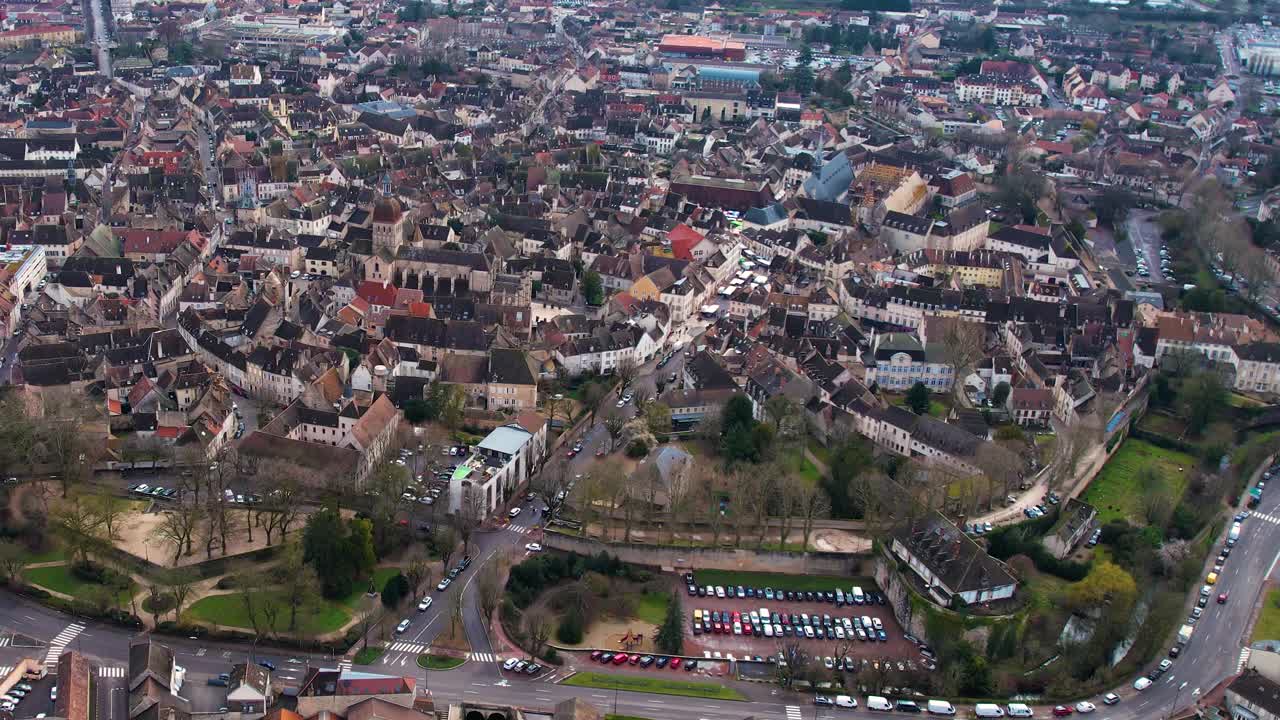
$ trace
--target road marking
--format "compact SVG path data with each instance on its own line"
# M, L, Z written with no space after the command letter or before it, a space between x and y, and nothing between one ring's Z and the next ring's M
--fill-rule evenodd
M1237 666L1237 674L1242 671L1250 657L1252 648L1246 647L1241 650Z
M4 666L0 668L0 675L6 676L14 670L14 666Z
M1280 518L1275 517L1265 513L1256 513L1252 516L1261 519L1274 524L1280 524Z
M342 660L338 666L339 671L343 673L351 671L352 663L350 660Z
M207 648L199 648L196 654L197 657L201 657L205 656L207 652Z
M425 651L426 646L410 642L396 642L390 648L390 650L396 652L406 652L419 654Z
M495 662L497 658L495 654L482 652L473 652L468 655L467 659L471 661L484 662Z
M0 647L5 647L9 645L11 641L11 637L6 636L1 638L0 639Z
M45 662L46 666L52 667L57 665L61 653L70 642L85 629L85 625L78 623L73 623L62 630L54 639L50 641L49 649L46 655Z
M801 711L799 706L786 706L786 712L787 720L801 720Z
M126 669L123 667L100 667L98 670L98 676L105 678L121 678L125 677Z

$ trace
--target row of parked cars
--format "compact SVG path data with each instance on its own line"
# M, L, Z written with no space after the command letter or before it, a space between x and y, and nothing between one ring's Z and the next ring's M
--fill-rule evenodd
M537 663L515 658L511 658L504 662L502 668L506 671L526 674L531 676L535 675L541 671L543 667Z
M620 652L616 653L597 650L592 652L590 656L591 660L602 664L618 666L626 664L644 668L655 667L659 669L668 668L677 670L683 667L685 671L693 671L697 666L697 661L692 659L684 659L677 657L658 656L643 654Z
M0 697L0 711L12 712L29 694L33 692L33 686L26 682L19 682L4 695ZM56 700L56 685L51 691L51 698Z
M145 483L130 486L129 491L134 494L154 499L167 500L173 499L177 497L179 491L175 488L167 488L160 486L152 486Z
M817 602L833 604L837 607L859 605L887 605L887 599L883 594L873 591L863 591L861 587L855 585L846 592L842 587L831 591L808 591L776 590L770 587L760 588L739 586L695 585L692 573L685 573L688 596L736 599L762 599L772 601L803 602Z
M866 697L866 705L869 710L915 714L926 713L939 716L956 716L956 707L946 700L930 699L921 703L907 699L892 700L882 696L871 695ZM979 718L1022 717L1034 717L1033 709L1022 703L1009 703L1003 706L996 703L978 703L974 706L973 715ZM833 698L818 694L814 699L814 705L854 709L858 708L858 700L849 695L838 695ZM1053 709L1052 714L1059 717L1078 713L1085 714L1095 712L1096 706L1088 701L1080 701L1073 706L1059 705ZM1120 697L1109 693L1104 699L1105 704L1111 705L1120 702Z
M726 634L770 637L791 637L824 640L831 639L887 642L888 636L882 620L865 615L859 616L833 617L829 614L787 613L771 612L766 608L744 612L695 609L692 614L693 634Z

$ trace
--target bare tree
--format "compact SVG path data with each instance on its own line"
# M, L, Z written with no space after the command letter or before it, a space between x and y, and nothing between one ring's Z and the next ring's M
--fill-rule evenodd
M504 591L503 582L504 569L498 560L484 565L480 571L476 586L479 605L480 610L486 624L492 620L493 614L501 600Z
M153 531L157 538L174 545L174 558L173 563L175 566L183 555L191 555L193 535L202 515L200 508L196 506L183 503L165 513L162 523Z
M469 553L471 537L488 515L488 508L486 504L484 495L475 485L464 489L459 513L456 518L456 525L458 533L463 544L464 554Z
M615 367L614 374L619 381L618 390L619 395L625 394L628 389L638 376L639 370L639 365L633 356L627 355L622 358Z
M800 408L794 399L784 394L778 394L771 397L765 402L764 409L766 414L774 424L775 432L778 438L794 437L800 425Z
M637 384L632 389L633 401L638 409L643 409L653 398L653 393L649 386L641 384Z
M405 574L411 588L411 592L416 595L424 584L429 584L431 577L431 568L428 558L419 551L414 551L407 563Z
M609 451L614 452L617 441L621 436L625 427L627 420L620 412L612 411L608 413L603 422L604 426L610 437Z
M3 574L6 582L12 584L20 578L23 569L29 561L29 555L21 546L10 540L2 540L0 544L0 570Z
M568 477L568 460L561 454L554 456L544 464L540 471L534 475L530 482L530 490L542 496L548 506L553 505L562 490L567 487Z
M456 530L451 526L443 525L436 528L433 534L432 543L435 550L441 557L442 567L447 570L451 559L456 551L458 540L458 535Z
M450 637L456 637L457 633L457 623L462 620L463 612L463 593L457 592L452 595L450 599L449 615L450 619Z
M73 493L59 504L52 518L52 530L70 552L73 563L86 562L91 554L98 550L104 542L103 535L102 521L92 502L77 493Z
M607 458L593 465L592 476L597 481L601 494L611 509L610 518L605 520L606 524L613 524L612 515L616 514L619 510L623 511L625 524L625 541L629 542L631 515L634 509L634 503L629 502L628 478L617 458Z
M541 656L542 651L551 635L553 627L553 620L546 610L539 608L535 608L524 614L524 621L526 634L532 646L531 653L536 656Z
M544 403L544 408L549 417L549 422L553 424L557 416L565 401L562 397L557 397L555 393L545 396Z
M289 543L285 551L283 563L281 567L283 580L280 586L280 595L289 612L288 630L293 633L297 633L299 629L299 619L307 616L310 610L318 607L320 600L320 582L314 569L304 561L303 551L299 542Z
M779 661L775 666L777 671L779 684L784 688L790 688L796 680L805 678L809 672L812 659L804 645L797 639L788 639L778 644L777 656Z
M1264 253L1252 248L1247 259L1240 271L1244 284L1244 290L1246 298L1250 304L1257 305L1269 292L1276 285L1276 276Z
M200 579L198 574L188 568L176 568L165 573L162 577L163 584L172 596L174 602L173 613L175 621L180 621L182 611Z
M589 425L594 425L596 420L596 416L608 396L608 392L604 385L598 382L593 381L587 383L583 390L583 402L590 414Z
M37 424L36 435L39 453L52 468L59 479L63 497L67 497L73 485L85 480L105 448L101 438L92 436L101 414L90 404L84 394L70 388L46 390L42 396L43 410Z
M1011 494L1018 486L1021 480L1024 465L1021 458L1005 448L993 443L983 443L978 447L975 460L976 464L994 484L1002 488L1005 495Z
M116 540L119 536L119 524L122 518L129 510L128 505L120 498L103 493L93 496L91 501L93 513L97 516L107 540Z
M825 517L830 514L831 506L830 499L825 491L815 483L811 483L801 480L797 487L796 500L796 505L803 522L803 539L802 552L808 552L810 540L815 520Z
M931 320L931 327L936 322L941 325L940 338L929 337L930 342L938 342L948 365L953 368L953 390L958 393L962 393L966 375L985 354L985 330L982 324L954 317L952 318L935 318Z

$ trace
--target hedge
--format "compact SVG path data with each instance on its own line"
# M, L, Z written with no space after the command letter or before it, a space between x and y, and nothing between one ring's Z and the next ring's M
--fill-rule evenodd
M1059 514L1056 509L1052 513L1017 524L1000 528L987 535L989 554L1001 560L1006 560L1014 555L1021 554L1028 556L1039 571L1073 582L1083 580L1091 568L1091 564L1072 562L1058 559L1048 552L1040 538L1052 529L1057 521Z

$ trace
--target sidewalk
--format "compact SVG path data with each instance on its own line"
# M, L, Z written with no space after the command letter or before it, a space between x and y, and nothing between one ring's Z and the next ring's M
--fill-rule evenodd
M1062 459L1055 455L1054 459L1039 473L1033 486L1022 493L1013 505L992 511L982 516L973 518L971 522L990 522L995 525L1024 519L1024 510L1038 503L1048 490L1048 481L1051 474L1050 469ZM1078 465L1070 486L1061 493L1063 503L1082 492L1088 486L1089 482L1101 469L1109 457L1103 443L1098 443L1087 452Z

